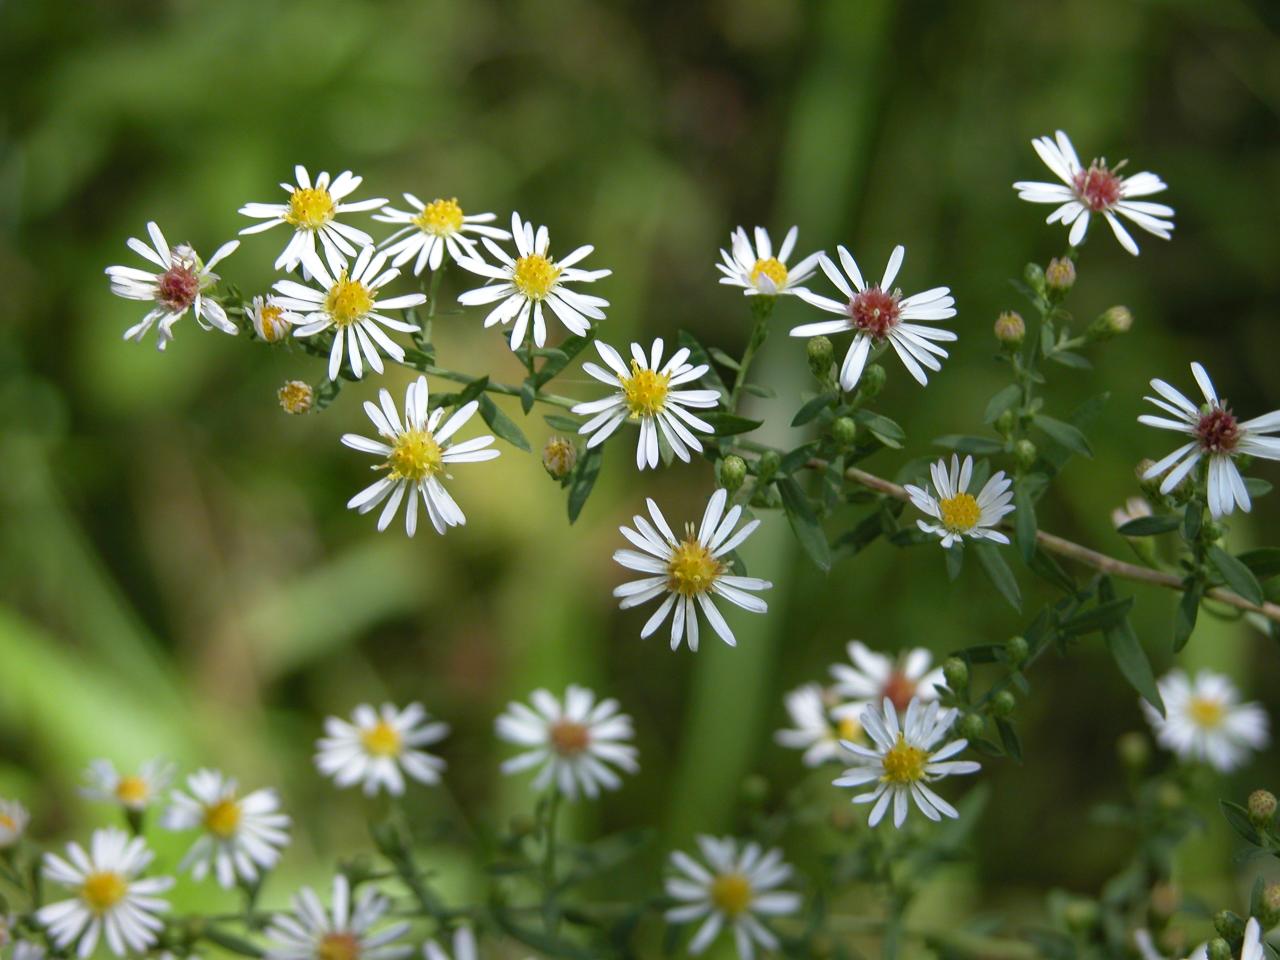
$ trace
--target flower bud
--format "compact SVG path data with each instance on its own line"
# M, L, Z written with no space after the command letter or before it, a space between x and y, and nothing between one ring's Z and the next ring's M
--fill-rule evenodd
M288 336L292 325L285 311L276 301L274 296L263 297L258 295L252 301L248 313L257 336L267 343L276 343Z
M720 485L731 494L741 488L747 474L747 465L741 457L734 454L730 454L722 459L719 465Z
M1071 929L1078 933L1087 932L1095 926L1099 917L1099 910L1097 904L1090 900L1083 898L1073 898L1065 907L1063 911L1063 918Z
M1258 911L1258 919L1263 929L1268 930L1280 923L1280 883L1272 882L1265 886L1260 897Z
M1003 719L1009 717L1013 712L1016 706L1016 698L1009 690L1001 690L994 695L990 702L991 713L996 717Z
M1007 437L1011 434L1016 423L1016 414L1010 409L1005 409L997 418L994 425L998 433L1002 436Z
M1150 759L1150 746L1148 738L1141 732L1131 731L1118 738L1116 746L1118 755L1126 767L1134 773L1138 773L1145 769Z
M1045 289L1045 271L1040 265L1033 263L1027 263L1024 269L1023 277L1025 282L1029 286L1037 293L1043 294Z
M944 678L949 689L956 693L967 687L969 680L969 669L965 661L957 657L951 657L944 662L943 667Z
M1033 442L1025 438L1018 441L1014 447L1014 454L1017 465L1021 470L1029 470L1036 462L1038 455L1038 450Z
M974 713L968 713L963 716L958 725L959 733L967 740L972 741L981 737L985 731L985 721L981 715Z
M887 372L882 365L874 363L867 366L859 383L858 388L864 397L871 398L877 396L882 390L887 379Z
M833 438L837 445L843 448L852 445L856 437L857 428L855 423L850 417L839 417L832 423L831 432Z
M1233 960L1232 953L1229 943L1221 937L1215 937L1209 941L1207 948L1207 956L1208 960Z
M1247 808L1250 821L1257 827L1261 829L1267 828L1274 819L1277 809L1277 799L1275 795L1264 789L1259 789L1252 792L1248 797Z
M1025 320L1015 311L1007 311L1000 314L997 318L993 328L996 339L1004 346L1011 349L1015 349L1022 344L1026 333Z
M1232 911L1224 909L1217 912L1213 918L1214 927L1221 938L1230 941L1237 940L1243 936L1245 924L1243 919Z
M767 483L776 473L780 466L781 458L777 452L770 450L760 456L757 467L757 477L761 485Z
M562 480L572 472L576 463L578 454L576 445L568 438L558 435L554 435L546 441L542 454L542 465L550 477L556 480Z
M1158 805L1166 811L1173 812L1182 808L1185 803L1185 793L1177 784L1165 782L1158 787L1156 798Z
M1109 308L1096 318L1086 331L1086 337L1091 340L1100 342L1108 340L1117 335L1123 334L1129 331L1133 322L1133 315L1126 306L1117 305Z
M808 363L811 370L815 377L824 378L829 374L834 360L833 344L827 336L818 336L808 341L806 350Z
M292 380L285 383L278 391L277 395L280 406L287 413L293 415L305 414L312 408L314 401L314 392L311 386L305 382L297 380Z
M1074 262L1069 258L1052 258L1045 270L1044 276L1046 287L1050 293L1061 294L1070 290L1076 282L1076 268Z
M1005 645L1005 653L1011 665L1018 668L1025 662L1029 654L1029 645L1025 638L1019 635L1010 638Z

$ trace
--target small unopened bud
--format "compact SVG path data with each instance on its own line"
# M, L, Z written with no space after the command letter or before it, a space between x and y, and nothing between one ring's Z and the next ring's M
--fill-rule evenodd
M1221 938L1233 942L1243 936L1245 924L1243 919L1232 911L1224 909L1217 912L1213 918L1214 927Z
M1135 773L1144 770L1149 761L1151 752L1148 738L1142 732L1132 731L1122 735L1117 741L1117 753L1126 767Z
M887 372L882 365L873 363L867 366L858 385L859 389L863 396L869 398L877 396L882 390L887 380Z
M1026 332L1025 320L1015 311L1006 311L999 315L994 324L994 333L997 340L1004 346L1010 348L1016 348L1021 345L1025 338Z
M1118 305L1109 308L1096 318L1086 331L1086 336L1092 341L1104 341L1121 334L1127 333L1131 328L1133 321L1132 313L1127 307Z
M994 425L998 433L1002 436L1008 437L1011 433L1016 423L1017 418L1015 413L1011 410L1005 409L997 418Z
M1052 293L1061 294L1070 290L1076 282L1076 268L1074 262L1069 258L1052 258L1046 268L1044 276L1046 288Z
M1258 905L1258 919L1264 930L1268 930L1280 923L1280 883L1273 882L1266 885L1263 890Z
M775 451L770 450L760 456L757 467L757 475L761 485L767 483L776 473L781 463L781 456Z
M1025 281L1036 293L1043 293L1045 289L1045 271L1041 266L1035 263L1029 263L1025 266L1023 276Z
M1156 796L1157 802L1162 809L1169 812L1177 811L1185 805L1185 793L1178 785L1168 782L1164 782L1159 786Z
M1029 654L1029 644L1023 636L1017 635L1010 638L1005 645L1005 653L1011 665L1018 667L1025 662Z
M834 358L833 346L831 340L825 336L818 336L808 341L806 350L808 363L811 370L815 377L824 378L830 373Z
M1099 917L1099 910L1097 904L1090 900L1082 898L1075 898L1064 907L1063 918L1071 929L1078 933L1087 932L1095 926Z
M542 464L549 476L556 480L562 480L572 472L577 461L578 452L575 444L568 438L558 435L554 435L546 441L542 454Z
M1009 690L1001 690L992 697L990 704L991 711L994 716L1001 719L1009 717L1016 707L1016 698Z
M981 715L974 713L968 713L963 716L958 725L959 732L965 739L972 741L981 737L985 731L985 720Z
M1208 960L1233 960L1231 948L1228 942L1224 939L1220 937L1215 937L1208 942L1207 949L1207 956Z
M857 427L855 423L850 417L839 417L832 424L831 429L832 437L838 446L845 447L851 446L856 438Z
M741 785L741 795L744 802L757 806L764 803L768 799L769 791L769 783L764 777L758 774L751 774L744 778Z
M307 382L296 380L287 381L279 390L277 394L280 406L287 413L293 415L305 414L312 408L314 401L314 391Z
M1167 920L1177 912L1181 904L1181 895L1177 887L1168 883L1158 883L1152 889L1149 902L1152 915L1161 920Z
M1247 807L1249 819L1255 826L1266 829L1272 823L1277 811L1277 797L1269 791L1264 789L1259 789L1254 791L1248 796Z
M1036 462L1038 455L1038 450L1033 442L1025 438L1018 441L1014 447L1015 460L1019 468L1023 470L1029 470Z
M949 689L957 693L967 687L969 680L969 669L965 661L957 657L951 657L946 660L943 665L944 678Z
M720 485L731 494L741 488L747 474L747 465L741 456L730 454L722 459L719 466L720 478Z

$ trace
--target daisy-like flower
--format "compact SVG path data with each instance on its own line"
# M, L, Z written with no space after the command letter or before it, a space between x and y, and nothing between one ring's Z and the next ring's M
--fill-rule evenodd
M737 504L726 513L727 492L719 488L711 497L696 533L692 523L687 523L684 538L678 540L653 499L646 500L652 525L642 515L633 516L634 529L622 525L619 532L639 550L617 550L614 555L615 562L646 575L641 579L622 584L613 590L621 609L628 609L667 594L641 631L641 639L649 637L672 614L671 649L676 650L687 633L689 649L696 652L699 643L698 610L699 606L716 633L730 646L736 645L735 636L714 602L715 595L754 613L767 612L767 602L751 593L771 588L772 584L764 579L733 575L724 557L746 540L761 522L753 519L734 533L743 509Z
M328 172L321 172L313 182L305 166L297 165L295 169L296 183L280 183L289 198L288 203L249 203L238 210L242 215L264 221L239 231L243 235L259 233L287 223L295 232L273 266L277 270L293 271L300 262L310 275L320 277L326 273L317 249L317 237L331 273L337 275L347 266L347 257L356 256L358 249L372 245L373 241L368 233L337 220L338 215L377 209L387 202L387 198L375 198L354 202L341 202L360 186L362 178L346 170L331 180Z
M1191 371L1206 401L1200 407L1164 380L1154 379L1149 383L1159 397L1146 396L1146 400L1174 419L1152 415L1140 415L1139 423L1188 435L1190 440L1146 470L1143 479L1151 479L1169 471L1160 485L1161 493L1170 493L1203 458L1208 460L1207 479L1208 504L1213 517L1218 518L1231 513L1237 505L1247 513L1251 508L1251 498L1234 460L1236 456L1244 455L1280 461L1280 437L1270 436L1280 430L1280 409L1243 422L1237 419L1224 398L1220 399L1204 367L1193 361Z
M701 835L696 838L706 865L678 850L671 854L670 862L673 872L665 882L666 893L681 904L666 911L665 918L672 923L703 921L688 946L689 954L698 955L705 951L726 925L731 928L740 960L752 960L757 945L765 950L777 949L779 941L760 919L795 914L801 906L800 894L777 889L792 875L791 867L782 861L782 852L776 848L765 851L754 841L740 845L732 838L717 838Z
M570 684L562 702L545 689L536 690L529 696L533 707L512 701L494 723L499 739L528 749L501 764L505 775L541 767L533 785L538 791L553 786L568 799L576 799L579 792L591 799L597 798L601 790L616 790L622 783L612 766L632 774L638 770L637 749L629 743L633 736L631 718L619 712L619 703L611 698L597 701L594 693L585 688Z
M290 818L279 811L279 801L274 789L264 788L240 797L237 782L219 772L205 769L192 774L186 781L189 794L175 789L161 822L169 830L199 830L201 834L179 866L180 870L190 869L193 877L199 881L213 871L220 886L230 888L240 879L249 883L255 882L261 873L274 867L289 839Z
M362 783L365 795L373 795L383 786L390 794L401 795L405 788L404 774L423 784L437 784L446 764L442 759L419 748L439 742L448 735L449 726L441 722L427 722L428 714L420 704L412 703L402 710L385 702L378 711L368 704L358 706L353 712L350 723L335 717L326 718L325 725L327 736L317 741L316 766L322 774L332 778L340 788Z
M157 269L143 269L127 266L106 267L112 293L126 299L150 302L154 305L140 322L126 330L124 339L140 342L153 326L157 326L157 347L162 351L173 338L172 326L191 309L203 330L217 329L234 336L238 331L221 305L208 295L207 291L218 283L219 278L211 268L237 249L240 241L230 241L219 247L207 262L202 261L191 246L182 243L171 248L156 223L148 222L147 229L152 245L137 238L129 238L127 246Z
M1183 671L1175 669L1159 680L1158 687L1166 709L1164 717L1144 700L1142 706L1160 744L1184 760L1205 762L1221 772L1229 772L1241 766L1251 752L1264 749L1269 741L1269 723L1267 714L1261 705L1253 702L1241 703L1238 690L1226 676L1206 670L1200 671L1193 679Z
M384 270L387 258L386 253L376 253L372 247L363 247L349 273L345 268L332 276L320 264L312 272L321 289L316 289L288 279L277 282L273 287L280 295L275 305L303 315L294 330L294 336L305 337L332 328L334 333L328 368L329 380L337 380L345 350L352 373L358 379L363 376L365 362L379 374L384 370L378 347L397 362L404 361L404 350L389 337L382 327L409 334L420 329L417 325L386 316L382 311L403 309L423 304L427 297L419 292L379 300L380 289L400 275L395 268Z
M460 926L454 932L452 942L452 955L433 940L429 940L424 944L423 953L425 960L477 960L478 954L475 935L470 926Z
M1009 544L1009 538L997 529L1003 517L1015 510L1012 504L1011 480L1001 470L989 477L976 497L968 492L973 466L972 456L965 456L963 463L953 453L949 473L944 459L932 464L930 468L935 494L924 488L906 484L906 490L916 508L932 517L933 521L917 520L918 528L940 537L942 547L947 548L967 538Z
M303 322L302 316L285 308L274 295L254 297L248 310L248 314L258 337L268 343L275 343L287 338L293 326Z
M381 244L397 268L414 260L413 273L419 276L427 266L433 271L440 269L446 249L455 262L477 258L476 243L467 233L503 240L510 240L511 234L506 230L485 225L497 218L493 213L465 215L456 198L437 198L427 204L409 192L402 195L411 210L400 210L388 205L374 219L380 222L404 225Z
M514 259L488 237L482 237L482 243L498 263L492 266L479 257L467 257L458 260L460 267L496 282L463 293L457 298L462 305L481 305L497 303L484 320L485 328L515 321L510 338L511 350L519 349L532 320L534 346L543 347L546 340L545 304L572 334L587 335L591 320L603 320L607 300L570 289L568 284L596 281L612 274L608 269L589 271L575 267L594 250L592 245L580 246L558 261L549 254L549 233L545 226L535 227L513 212L512 229L517 255Z
M130 838L124 831L112 828L94 831L88 852L74 842L66 846L67 860L48 852L43 859L43 876L74 891L76 896L42 907L35 916L59 949L66 949L78 942L77 953L80 958L91 956L101 937L116 956L141 953L153 945L164 924L156 915L168 910L169 903L157 896L173 886L170 877L139 877L154 857L142 838Z
M855 755L855 764L833 783L838 786L856 787L875 783L873 790L852 797L853 803L873 803L868 822L873 828L882 820L892 801L894 827L901 827L906 818L910 800L928 818L937 821L943 817L958 818L958 812L927 785L946 776L973 773L980 769L978 762L950 760L967 746L965 738L943 743L956 715L955 709L941 708L937 700L924 705L919 699L911 699L900 724L897 709L889 698L884 698L881 707L869 706L862 713L862 725L873 742L870 748L850 741L843 745Z
M775 732L775 741L782 746L803 751L803 763L810 768L832 761L850 762L851 756L841 745L841 741L858 739L863 735L857 713L857 705L840 703L833 690L826 690L820 684L812 683L797 688L786 695L785 704L793 727Z
M43 944L26 940L16 940L13 945L12 960L44 960L47 956L47 951Z
M583 366L584 371L597 380L616 389L615 393L603 399L579 404L572 408L572 413L596 415L580 428L579 433L590 437L586 446L592 448L603 442L626 420L637 421L640 427L636 458L637 468L656 467L659 461L659 436L683 462L690 462L689 448L700 452L703 446L692 430L712 434L714 427L689 412L688 408L707 409L717 406L719 395L715 390L675 389L681 385L695 382L708 371L708 364L695 366L687 362L690 352L687 348L678 349L663 365L663 339L656 338L648 355L638 342L631 345L631 362L629 367L614 348L600 340L595 341L596 348L609 370L587 361Z
M843 700L853 702L860 712L865 706L877 706L888 698L897 710L904 711L913 698L926 702L938 699L938 688L943 682L943 669L932 667L932 654L924 648L912 648L898 659L873 651L859 641L848 642L847 649L851 664L835 664L829 669L835 681L834 690Z
M731 233L730 249L720 249L721 260L717 267L723 275L719 283L743 288L745 295L773 296L804 293L804 288L800 286L813 274L822 253L811 254L789 268L786 264L793 251L798 234L798 227L793 226L787 233L775 256L768 232L762 226L754 229L754 245L743 227L739 227Z
M1157 948L1150 931L1143 927L1134 931L1134 943L1142 960L1172 960L1166 957ZM1185 960L1208 960L1208 950L1207 943L1201 943L1186 956Z
M313 888L304 887L292 899L293 914L276 915L266 931L268 960L398 960L412 954L413 946L398 942L410 929L409 922L397 922L373 931L391 908L391 902L372 886L364 886L352 904L350 886L346 877L340 874L334 877L330 909L325 910Z
M23 836L30 821L29 813L21 803L15 800L6 800L0 797L0 850L15 846Z
M1174 210L1166 205L1132 199L1158 193L1166 190L1166 185L1155 173L1143 172L1123 178L1119 173L1125 162L1110 167L1104 158L1095 160L1086 168L1082 165L1070 140L1064 132L1059 130L1055 140L1045 135L1033 140L1032 145L1046 166L1061 180L1062 184L1022 181L1013 183L1020 199L1035 203L1057 204L1056 208L1047 219L1046 223L1060 222L1071 227L1067 242L1077 247L1084 241L1092 215L1104 216L1122 247L1135 256L1140 252L1138 246L1116 215L1123 216L1144 230L1163 239L1170 239Z
M173 778L175 768L173 764L161 759L153 759L143 763L136 774L121 774L112 762L106 759L98 759L91 762L86 773L87 782L80 792L88 799L116 804L129 811L140 812L150 806L169 785Z
M489 448L495 441L490 434L451 444L450 439L476 412L479 403L473 400L459 408L441 425L445 412L442 407L428 413L428 383L423 375L407 387L403 423L388 390L380 390L380 407L367 400L363 407L382 439L374 440L353 433L342 436L342 443L354 449L386 458L372 469L386 471L384 476L351 498L346 506L365 514L386 501L378 522L379 531L387 529L404 499L406 503L405 527L411 538L416 531L419 494L436 531L442 535L448 527L466 524L464 515L441 481L451 476L447 471L448 464L484 461L499 457L499 450Z
M872 348L888 341L909 373L922 385L927 384L926 368L935 372L941 369L939 358L949 355L938 343L956 341L957 333L927 324L956 316L954 300L948 287L936 287L908 297L892 285L904 261L905 247L895 246L879 285L867 286L855 260L843 245L836 248L845 276L824 253L818 264L844 298L841 302L803 289L797 293L804 301L827 312L839 315L841 319L805 324L791 329L791 337L807 337L852 332L854 337L841 365L839 378L841 389L849 392L857 385L867 364Z

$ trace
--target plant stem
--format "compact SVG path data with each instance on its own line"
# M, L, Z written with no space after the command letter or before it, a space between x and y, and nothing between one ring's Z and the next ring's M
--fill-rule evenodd
M544 921L548 931L554 934L559 922L559 911L557 903L556 874L557 826L561 797L559 789L553 787L547 799L544 812L543 835L544 847L542 869L542 876L545 900L544 905Z
M752 310L755 320L750 337L741 359L730 394L728 408L732 412L736 412L739 395L746 381L748 371L756 353L767 337L768 331L768 322L775 306L776 296L752 296Z

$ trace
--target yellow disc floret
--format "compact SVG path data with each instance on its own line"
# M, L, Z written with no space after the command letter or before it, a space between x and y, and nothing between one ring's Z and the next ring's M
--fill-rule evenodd
M981 510L976 500L971 494L958 492L955 496L940 500L939 505L942 523L945 528L953 532L966 532L976 526L981 516Z
M884 771L881 780L898 784L908 784L916 782L924 778L926 764L930 755L924 750L908 744L903 736L899 735L898 741L884 756L882 760Z
M373 309L374 299L372 292L362 282L350 279L345 269L327 292L324 304L325 311L332 319L335 326L343 328L360 319Z
M94 871L86 876L80 891L82 900L94 913L101 914L112 908L124 898L128 889L128 884L124 877L113 871Z
M287 211L283 214L283 219L294 226L306 229L317 229L333 219L335 211L335 203L326 188L296 188L291 194Z
M784 264L774 256L769 258L757 260L750 273L750 279L753 285L759 287L759 280L762 275L768 278L776 288L781 289L787 281L788 272Z
M424 206L412 221L422 232L438 236L448 236L460 231L463 225L464 217L462 209L455 198L437 199Z
M748 909L752 901L753 892L749 880L741 873L725 873L716 877L711 884L710 897L714 905L722 912L731 917L736 917Z
M670 376L651 369L641 367L637 361L631 360L631 376L621 378L621 385L626 405L633 419L656 416L663 408L668 394Z
M1198 726L1205 729L1213 729L1219 727L1225 719L1226 711L1222 701L1201 697L1192 697L1188 702L1187 711L1193 722Z
M691 597L709 592L715 581L723 571L724 567L698 539L691 534L674 550L668 562L668 589L682 596Z
M401 752L402 744L402 737L399 730L385 720L379 720L375 725L361 732L361 741L367 752L375 756L384 757L391 757L396 756Z
M120 778L117 783L114 792L117 799L126 806L141 806L150 798L150 787L146 780L139 776L126 776Z
M359 960L361 953L359 940L351 933L347 932L330 932L321 938L316 947L316 960Z
M407 480L417 483L441 471L443 467L443 449L428 430L411 429L397 436L392 445L392 450L386 462L393 480Z
M859 721L853 715L847 715L840 718L836 727L836 732L839 739L854 741L862 738L863 729Z
M240 804L235 798L229 796L221 799L205 807L204 813L203 824L207 831L222 839L228 839L235 834L240 824L242 813Z
M561 272L560 268L555 267L549 259L537 253L519 258L514 265L512 282L523 295L532 300L542 300L548 296Z

